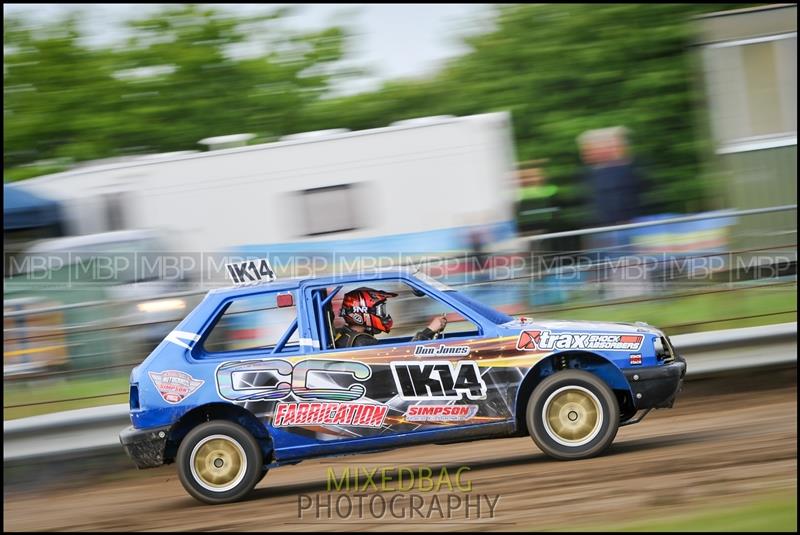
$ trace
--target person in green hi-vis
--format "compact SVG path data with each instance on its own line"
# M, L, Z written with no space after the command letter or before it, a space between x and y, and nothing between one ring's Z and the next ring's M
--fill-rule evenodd
M557 185L548 183L541 166L547 160L537 160L520 163L519 178L519 186L517 194L517 220L520 233L529 234L544 234L556 230L556 219L559 209L556 205L559 189ZM531 280L526 299L529 307L544 306L563 303L568 297L557 275L552 274ZM528 243L531 261L543 254L549 256L553 251L541 250L542 245L546 248L554 246L551 242L545 243L532 241Z
M544 161L536 160L521 163L519 173L519 188L517 194L517 221L520 232L525 233L541 233L551 231L558 208L554 204L559 187L554 184L548 184L543 171L539 165Z

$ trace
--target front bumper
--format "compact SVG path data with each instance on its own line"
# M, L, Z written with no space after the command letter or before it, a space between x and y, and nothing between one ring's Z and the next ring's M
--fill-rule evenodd
M156 467L164 464L164 453L170 429L170 426L147 429L137 429L131 425L120 432L119 439L126 452L139 469Z
M686 360L676 354L674 361L661 366L625 369L623 372L633 392L633 401L637 409L670 408L674 403L676 394L680 391L686 371Z

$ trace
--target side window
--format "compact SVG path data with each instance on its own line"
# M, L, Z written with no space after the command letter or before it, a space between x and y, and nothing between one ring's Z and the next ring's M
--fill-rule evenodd
M479 327L451 306L428 295L422 294L404 282L397 280L381 280L344 285L332 300L333 324L334 331L349 328L358 329L358 323L352 321L348 324L347 319L341 315L342 302L347 293L364 287L398 295L386 299L383 311L391 317L391 327L388 333L381 331L370 333L381 343L397 343L409 341L426 328L436 318L444 315L447 321L446 326L441 336L442 339L454 338L479 334Z
M273 350L291 327L293 331L286 343L283 352L290 352L299 348L298 333L296 326L297 313L296 306L296 296L294 292L274 292L247 296L231 301L211 329L203 344L206 352L215 353L253 349ZM291 295L291 301L287 296Z

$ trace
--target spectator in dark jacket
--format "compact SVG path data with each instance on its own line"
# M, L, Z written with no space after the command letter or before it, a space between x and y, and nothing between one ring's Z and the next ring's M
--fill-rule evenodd
M619 127L588 131L581 135L578 140L581 148L582 158L586 165L583 176L588 195L588 201L592 215L591 226L606 226L626 223L642 215L641 206L641 195L644 183L629 152L626 129Z

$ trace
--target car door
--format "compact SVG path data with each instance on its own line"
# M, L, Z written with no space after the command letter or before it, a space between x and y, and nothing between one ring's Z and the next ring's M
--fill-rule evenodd
M476 313L461 310L445 300L433 296L430 289L406 280L381 279L334 286L308 285L300 289L309 308L307 316L316 348L307 366L309 373L294 379L293 388L306 388L332 397L281 409L274 420L281 426L292 426L295 433L307 435L313 433L317 449L334 450L344 447L371 449L386 445L455 439L467 436L501 434L508 431L511 414L502 388L490 388L485 379L486 369L481 369L475 348L489 348L496 334L493 330L487 335L483 321ZM350 289L365 285L397 289L398 299L389 305L398 314L394 324L410 323L374 337L380 342L373 346L336 348L334 332L341 327L336 302ZM448 313L457 329L436 340L411 340L416 333L423 330L426 322L440 313ZM338 400L333 396L345 391L361 395ZM417 315L426 320L410 322ZM503 409L495 410L499 402Z

